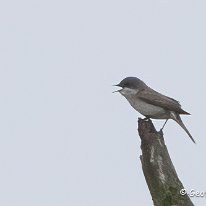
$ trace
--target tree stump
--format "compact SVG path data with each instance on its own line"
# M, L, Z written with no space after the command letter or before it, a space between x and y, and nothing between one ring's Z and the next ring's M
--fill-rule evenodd
M142 165L143 172L155 206L194 206L187 194L185 195L181 195L180 192L184 187L178 177L172 162L169 155L167 148L165 144L162 131L157 132L151 120L144 120L139 117L138 124L138 130L141 140L141 146L142 154L140 158Z

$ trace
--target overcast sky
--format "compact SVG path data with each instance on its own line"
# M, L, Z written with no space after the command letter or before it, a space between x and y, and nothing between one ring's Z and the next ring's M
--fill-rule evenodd
M30 0L10 0L0 2L0 98L0 206L123 206L147 206L152 205L152 200L144 178L139 157L141 155L140 140L137 131L137 119L142 116L135 111L121 95L111 93L115 89L111 85L116 84L127 76L136 76L158 91L180 101L182 107L193 115L183 117L184 122L198 144L194 145L187 135L174 121L170 120L164 129L165 141L179 177L187 190L206 191L206 178L205 119L206 111L205 107L206 95L205 89L206 75L206 5L206 1L176 0L130 0L126 1L112 0L97 1L87 0L68 1ZM192 201L199 206L206 206L206 197L193 197ZM164 122L160 120L154 120L155 128L160 129Z

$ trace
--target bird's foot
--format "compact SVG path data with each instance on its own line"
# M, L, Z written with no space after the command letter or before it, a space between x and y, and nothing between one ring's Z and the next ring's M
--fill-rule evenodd
M146 120L150 121L152 120L148 117L146 117L142 120L146 121Z
M144 117L146 118L141 119L143 118L138 118L138 122L140 120L149 122L153 122L152 121L149 117Z
M158 133L162 136L165 135L163 133L163 129L162 127Z

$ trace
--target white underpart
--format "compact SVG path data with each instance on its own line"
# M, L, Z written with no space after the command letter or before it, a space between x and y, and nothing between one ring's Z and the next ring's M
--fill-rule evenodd
M172 111L170 112L171 118L176 120L177 119L176 116L175 112Z
M127 100L128 100L132 107L140 113L145 116L158 116L165 113L165 110L163 108L150 104L146 103L146 102L139 99L140 98L135 98L135 96L138 92L139 91L138 89L124 88L119 92L124 96L125 96Z
M139 101L134 101L134 102L132 101L130 102L131 104L135 109L141 113L146 116L148 115L148 116L160 114L164 112L164 110L160 107L153 105L147 103L139 99L137 100Z
M162 165L163 167L162 158L161 156L158 156L157 161L159 168L158 173L159 171L159 175L160 181L164 184L166 180L165 176L163 172Z
M132 95L133 93L133 95L137 93L139 90L138 89L134 89L126 88L126 87L122 89L121 92L123 95Z

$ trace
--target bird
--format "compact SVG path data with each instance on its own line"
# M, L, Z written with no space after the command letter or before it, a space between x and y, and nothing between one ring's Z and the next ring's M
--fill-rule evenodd
M137 111L144 116L145 116L145 119L164 119L166 120L161 130L162 131L168 120L171 119L178 123L184 130L188 135L194 143L196 143L192 136L186 127L181 119L180 115L189 115L191 114L182 109L180 103L176 100L167 96L164 95L154 90L145 84L143 81L136 77L126 77L118 84L112 86L117 86L122 88L113 92L118 92L127 99L131 106Z

